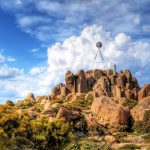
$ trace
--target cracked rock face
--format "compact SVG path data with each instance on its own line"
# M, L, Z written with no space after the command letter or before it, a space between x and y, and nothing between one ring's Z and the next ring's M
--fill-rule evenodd
M144 113L145 115L146 111L150 111L150 96L149 96L147 97L146 97L142 99L139 100L138 105L134 107L134 108L130 110L132 118L133 123L134 122L139 121L143 121L144 117Z
M150 96L150 84L145 84L141 89L138 94L138 99L141 99L145 97Z
M127 111L120 106L120 105L115 103L111 98L104 96L100 96L102 97L99 97L95 99L94 100L91 107L91 110L93 114L97 119L98 123L99 123L105 126L124 125L128 125L129 111Z
M140 88L139 89L138 81L134 78L129 70L125 70L119 73L115 73L114 75L112 70L108 70L109 74L107 77L107 71L101 70L96 69L94 70L90 70L86 72L84 70L80 70L74 75L71 71L67 71L65 75L65 84L60 83L57 86L53 88L51 94L53 98L62 95L60 96L64 96L64 97L71 93L87 93L93 91L95 92L96 97L98 97L104 95L108 96L113 97L116 99L118 99L122 97L125 97L129 99L138 99L138 92Z

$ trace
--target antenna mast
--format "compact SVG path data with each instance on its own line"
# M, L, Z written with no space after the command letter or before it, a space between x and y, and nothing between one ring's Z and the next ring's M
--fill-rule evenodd
M108 67L105 60L103 55L100 49L101 49L102 45L102 44L99 40L96 44L97 49L98 49L94 58L94 60L92 64L91 69L93 69L94 64L97 63L102 63L104 67L105 71L106 69L107 75L108 76L109 75L108 72ZM96 62L96 57L97 59L99 53L101 60L101 62Z

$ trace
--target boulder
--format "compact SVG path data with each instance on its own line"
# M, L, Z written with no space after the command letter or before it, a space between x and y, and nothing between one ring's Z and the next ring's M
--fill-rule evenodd
M84 70L79 70L77 73L77 78L75 90L77 93L85 93L87 90L87 80L86 79Z
M75 92L74 85L75 81L75 77L71 71L67 71L65 75L65 78L66 86L69 91L70 92L74 93Z
M100 79L103 75L104 77L104 72L101 70L96 69L94 70L93 71L93 78L96 80Z
M125 93L126 98L130 99L134 99L134 95L132 91L130 90L126 90Z
M116 138L112 135L106 135L104 138L104 140L108 143L112 143L116 142Z
M5 105L8 106L14 106L14 103L10 100L6 100Z
M68 120L75 120L80 118L81 117L81 113L79 111L70 109L65 107L61 107L58 112L57 114L57 118L61 118L62 117Z
M120 87L124 87L126 83L125 79L126 80L125 76L122 74L120 74L117 78L117 85L122 86Z
M88 77L87 80L87 92L94 90L93 89L93 87L95 83L95 79L92 77Z
M93 89L93 90L96 94L96 96L98 96L107 95L110 90L110 88L108 84L107 79L104 77L102 77L98 80L97 81L94 86Z
M28 100L35 100L34 94L32 93L28 93L28 94L25 99Z
M97 121L101 124L105 126L113 126L124 125L128 125L129 112L125 110L119 105L115 103L112 99L106 96L100 96L102 97L95 98L92 104L91 109L91 110L93 114L97 119Z
M124 74L126 78L126 82L129 83L133 82L132 81L132 75L130 71L131 70L124 70L123 73Z
M138 99L141 99L145 97L150 96L150 84L145 84L138 93Z
M130 110L132 118L133 123L134 122L139 121L143 121L144 115L146 112L146 111L150 110L150 96L146 97L142 99L140 99L139 104L138 102L138 106L137 104L133 109Z
M46 102L44 105L44 111L48 110L52 107L51 106L50 102Z
M39 101L39 103L46 97L44 96L36 96L36 98L35 98L38 103Z
M114 75L110 75L109 78L111 85L116 85L117 81L117 75L116 74Z
M139 91L139 85L137 79L134 77L133 76L132 81L133 87L138 89Z

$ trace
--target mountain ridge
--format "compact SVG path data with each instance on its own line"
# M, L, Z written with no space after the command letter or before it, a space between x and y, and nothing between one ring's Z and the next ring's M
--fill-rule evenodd
M96 150L101 149L143 149L150 148L149 142L150 128L150 84L147 84L142 87L140 87L136 78L132 76L131 70L126 70L118 72L111 70L108 71L97 69L86 71L80 70L75 74L68 70L65 75L65 83L57 84L52 90L51 94L47 96L40 96L34 97L34 93L29 93L25 99L14 104L11 100L6 101L5 105L0 105L0 140L1 138L0 146L4 149L8 149L17 150L21 149L25 150L29 149L34 150L49 150L54 149L59 150L92 149ZM140 138L141 143L137 142ZM134 135L138 134L138 136Z

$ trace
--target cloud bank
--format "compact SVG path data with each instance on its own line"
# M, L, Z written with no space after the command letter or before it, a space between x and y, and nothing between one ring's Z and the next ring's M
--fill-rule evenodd
M36 95L40 95L49 94L52 87L56 84L60 82L64 82L64 75L67 70L70 70L76 73L78 69L83 69L87 70L90 69L91 64L93 60L97 50L95 46L96 42L100 40L103 44L102 51L110 69L115 64L117 64L118 71L121 69L130 69L133 73L139 80L141 85L145 83L149 83L150 79L148 75L150 68L150 44L147 42L142 42L137 40L133 40L131 37L124 33L119 33L114 36L109 32L106 31L103 26L97 25L92 25L90 26L86 26L78 36L74 35L66 39L61 43L56 43L49 47L47 51L47 64L42 67L34 67L30 70L28 74L25 74L23 70L21 69L11 67L5 62L4 64L4 56L0 55L1 57L1 61L3 65L0 70L0 78L1 78L0 82L1 100L8 97L12 98L16 100L21 99L26 96L28 92L32 92ZM94 66L94 68L99 68L103 69L102 66Z
M57 0L0 0L0 6L3 10L13 12L16 19L16 23L21 30L31 35L36 38L45 43L49 43L53 38L53 41L63 41L70 36L79 34L85 26L95 24L102 24L106 29L110 31L115 35L121 32L132 35L136 35L135 39L139 36L143 36L148 35L149 29L149 22L150 24L149 14L150 10L149 9L150 1L148 0L136 1L138 0L128 0L124 2L121 0L110 1L108 0L75 0L77 1L69 0L65 0L61 1Z

